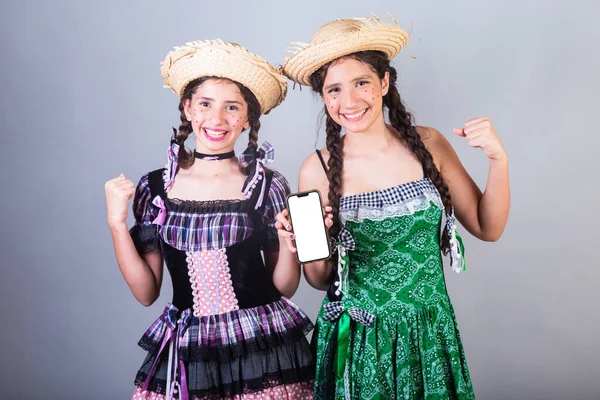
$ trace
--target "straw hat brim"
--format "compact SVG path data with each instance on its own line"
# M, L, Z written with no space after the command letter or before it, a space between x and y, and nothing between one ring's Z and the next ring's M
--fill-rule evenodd
M341 57L363 51L373 50L383 52L389 60L395 57L408 42L408 34L396 25L387 24L378 19L365 19L334 21L338 22L349 21L353 26L362 25L359 29L350 31L333 34L323 41L309 44L293 43L296 47L293 55L285 59L282 69L284 75L293 81L306 86L310 86L310 76L324 65Z
M228 79L239 83L246 87L256 96L261 108L261 114L266 114L282 102L287 94L287 83L285 78L273 65L239 45L218 40L209 40L190 42L185 45L177 47L169 53L161 64L161 74L164 80L165 87L171 88L180 98L187 85L193 80L206 76L213 76Z

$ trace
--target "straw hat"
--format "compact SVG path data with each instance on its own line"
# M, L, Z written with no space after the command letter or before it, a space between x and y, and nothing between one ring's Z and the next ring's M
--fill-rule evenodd
M319 28L313 36L310 43L292 42L293 47L289 50L293 55L285 59L282 69L284 74L293 81L306 86L310 85L309 77L317 70L324 65L340 57L361 51L374 50L384 52L389 60L396 56L408 41L408 34L398 26L397 22L390 16L391 23L386 22L375 16L371 18L360 18L336 20L328 23Z
M274 66L236 43L231 43L218 40L194 41L182 46L175 47L161 63L161 74L164 80L165 87L171 88L180 98L188 83L195 79L205 76L213 76L226 78L239 83L246 87L256 96L261 108L261 114L266 114L272 109L281 103L285 97L287 90L286 80Z

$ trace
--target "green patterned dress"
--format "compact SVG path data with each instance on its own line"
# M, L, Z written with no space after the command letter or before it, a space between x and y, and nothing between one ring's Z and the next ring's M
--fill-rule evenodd
M326 296L319 314L313 343L317 349L317 373L315 385L315 399L475 399L454 312L446 290L439 245L443 206L437 190L428 178L375 192L342 197L340 201L340 217L344 227L338 241L339 268L335 288L339 297L333 302ZM451 265L456 272L464 269L462 241L455 231L454 216L452 212L446 219L451 241Z

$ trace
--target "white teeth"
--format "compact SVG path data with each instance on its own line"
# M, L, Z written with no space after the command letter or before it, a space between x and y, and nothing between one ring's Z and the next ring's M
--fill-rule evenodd
M228 132L224 131L215 131L208 129L204 128L205 131L209 136L214 137L219 137L223 136Z
M357 118L363 115L366 111L366 109L363 110L355 114L342 114L348 119L352 119Z

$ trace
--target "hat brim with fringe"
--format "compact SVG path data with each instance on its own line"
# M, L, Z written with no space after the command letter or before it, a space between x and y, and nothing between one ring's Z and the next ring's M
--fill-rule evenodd
M246 87L256 96L261 108L261 114L266 114L282 102L287 94L287 83L285 77L271 64L237 44L218 40L193 41L174 48L161 63L161 73L166 87L171 88L180 98L189 82L205 76L213 76L228 79L239 83Z
M383 52L390 60L396 56L407 43L409 35L399 27L396 21L391 18L391 23L386 22L376 16L371 18L342 19L329 22L317 30L310 43L293 42L291 48L292 56L285 59L282 68L283 74L293 81L306 86L310 86L310 76L325 64L344 56L357 52L371 50Z

